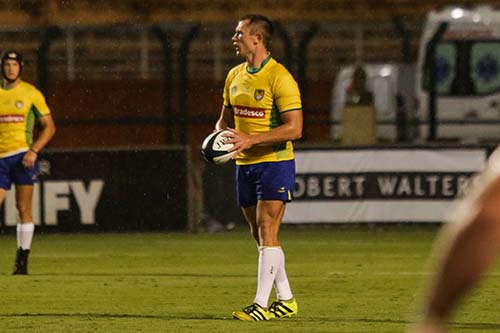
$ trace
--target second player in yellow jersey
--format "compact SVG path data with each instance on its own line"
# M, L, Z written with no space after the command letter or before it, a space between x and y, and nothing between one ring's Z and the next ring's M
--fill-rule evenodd
M50 114L50 111L42 94L32 85L21 80L16 86L10 89L0 89L0 158L17 154L24 151L28 151L33 141L33 128L37 119Z
M28 275L28 261L34 230L32 211L33 188L38 176L38 154L52 138L55 132L55 126L48 107L42 94L35 87L21 79L23 64L22 55L15 51L5 51L0 58L0 62L2 78L0 90L0 205L5 198L7 192L14 183L16 194L16 206L18 210L20 222L17 226L17 249L13 275ZM33 129L36 121L40 126L40 130L35 140L33 140Z

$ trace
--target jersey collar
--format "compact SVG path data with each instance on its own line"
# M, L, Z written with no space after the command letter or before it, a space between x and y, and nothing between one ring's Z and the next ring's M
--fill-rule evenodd
M270 61L271 57L270 52L266 58L265 58L260 67L256 68L255 67L251 67L247 65L246 70L247 72L251 74L255 74L257 73Z

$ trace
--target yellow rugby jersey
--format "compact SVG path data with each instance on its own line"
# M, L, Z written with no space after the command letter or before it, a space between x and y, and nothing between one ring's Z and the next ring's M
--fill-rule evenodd
M37 118L50 114L50 110L47 105L44 97L41 92L32 85L21 80L17 86L11 89L6 89L0 88L0 158L13 155L28 150L33 140L33 127Z
M239 65L230 70L226 79L223 95L225 107L232 109L235 121L235 128L247 134L256 134L266 132L282 124L280 113L302 109L300 94L297 83L285 67L269 56L267 57L260 69L251 69L246 62ZM254 146L238 155L235 162L240 165L290 160L294 158L292 141L288 141L271 146Z

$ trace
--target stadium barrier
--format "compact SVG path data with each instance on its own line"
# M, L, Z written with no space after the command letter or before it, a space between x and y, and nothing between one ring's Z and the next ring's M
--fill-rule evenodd
M205 161L202 174L203 180L203 192L204 212L207 218L211 218L225 225L231 223L240 224L246 224L241 211L237 204L235 182L235 164L232 162L222 165L214 165Z
M480 146L450 146L420 145L413 146L315 147L308 148L304 147L297 148L295 153L297 174L294 201L288 205L283 222L293 224L332 223L358 223L443 222L457 198L463 195L473 175L481 170L492 147ZM209 196L205 195L205 210L223 223L236 220L243 221L234 201L234 166L226 166L220 168L211 166L205 173L209 172L209 177L205 176L205 193L216 193Z
M36 184L34 191L33 213L35 223L46 230L65 231L94 230L98 231L165 230L184 230L188 229L190 199L188 185L189 150L183 146L162 146L137 149L93 150L48 150L40 155L40 182ZM5 230L15 226L17 222L17 212L15 206L15 192L14 187L7 194L2 210L1 219L1 229Z

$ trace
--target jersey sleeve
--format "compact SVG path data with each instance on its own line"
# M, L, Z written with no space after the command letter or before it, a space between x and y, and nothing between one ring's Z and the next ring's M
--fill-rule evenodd
M50 114L51 112L42 93L36 89L34 89L32 93L31 99L32 101L32 106L31 108L37 118L39 118Z
M288 71L284 70L278 77L277 75L274 87L274 91L275 101L279 112L283 112L302 109L302 106L299 88L296 82L292 76Z

